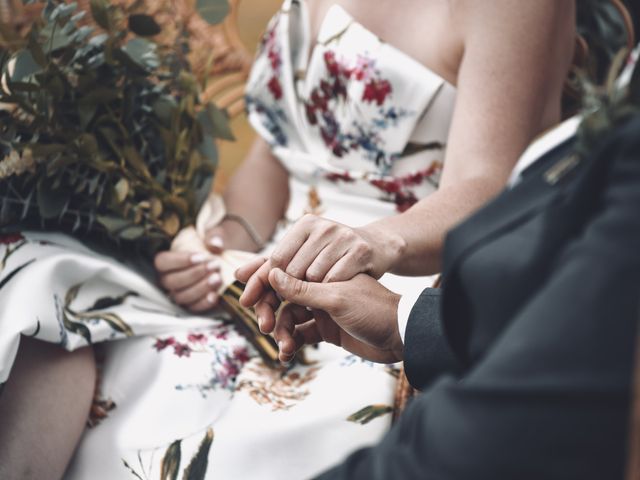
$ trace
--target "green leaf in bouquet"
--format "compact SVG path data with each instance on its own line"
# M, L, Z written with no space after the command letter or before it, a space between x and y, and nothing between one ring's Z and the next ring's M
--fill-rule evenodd
M201 17L210 24L219 24L229 14L229 4L227 0L196 0L196 8Z
M134 169L145 177L150 178L151 176L147 166L143 158L138 151L133 145L126 145L123 149L123 153L126 160Z
M218 154L216 146L214 141L212 137L206 134L198 147L199 152L201 153L203 157L207 160L209 165L213 168L217 167L218 159Z
M90 8L92 16L94 20L99 26L108 31L110 31L112 27L112 19L111 14L109 10L109 4L108 0L90 0Z
M80 154L85 156L92 157L98 154L99 150L99 146L97 138L93 134L89 133L83 133L78 137L74 143L78 150Z
M104 227L110 235L117 236L118 232L131 225L131 221L127 219L121 217L110 215L96 215L96 221Z
M65 83L63 79L60 75L50 75L39 82L55 100L60 100L64 97L67 92ZM36 75L37 77L40 75Z
M38 33L33 29L28 38L28 49L33 59L39 66L43 68L47 66L48 62L46 55L42 46L38 41Z
M70 3L62 3L58 4L48 16L48 20L52 22L58 22L63 23L69 20L77 8L77 4L75 1Z
M95 102L89 101L82 101L78 103L77 110L80 122L80 126L85 130L94 118L97 111L97 106Z
M198 82L195 76L190 73L185 71L181 71L179 75L179 79L178 79L180 87L184 90L194 95L194 96L198 95L200 87Z
M22 50L16 55L14 69L12 77L12 82L18 82L28 78L42 70L42 67L38 64L29 50Z
M55 22L49 22L40 32L43 38L41 42L46 46L46 50L49 54L68 47L72 44L72 38L64 33Z
M118 233L118 237L123 238L121 239L132 241L137 240L144 236L145 232L144 226L137 225L127 227L119 232Z
M161 28L152 16L143 14L133 14L129 16L128 25L130 30L137 35L142 36L155 36L161 32Z
M167 95L164 95L157 100L153 105L153 110L156 116L161 122L163 126L168 128L171 124L172 118L177 108L177 105L174 99Z
M45 219L51 219L59 216L68 202L69 198L69 194L56 189L55 189L46 181L42 181L38 183L37 198L40 215Z
M235 139L230 127L228 114L225 110L221 109L211 102L198 115L198 119L204 131L213 137L231 141L234 141Z
M156 45L148 40L141 38L134 38L125 43L127 44L118 51L124 53L124 59L131 61L133 65L138 67L145 71L159 67L159 62L156 51Z

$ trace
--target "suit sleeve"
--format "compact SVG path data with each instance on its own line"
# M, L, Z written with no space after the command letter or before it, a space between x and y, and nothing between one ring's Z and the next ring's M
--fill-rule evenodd
M322 476L323 480L443 479L450 480L492 480L499 479L550 480L620 479L624 477L633 358L635 349L640 297L640 123L636 120L620 139L620 143L590 222L579 236L568 243L559 256L553 274L505 329L482 361L475 366L463 380L442 379L412 403L385 439L376 447L356 452L343 464Z
M405 333L404 364L405 372L409 381L414 388L422 390L436 378L443 374L457 372L459 368L457 359L449 345L441 321L441 289L427 288L421 294L410 313Z

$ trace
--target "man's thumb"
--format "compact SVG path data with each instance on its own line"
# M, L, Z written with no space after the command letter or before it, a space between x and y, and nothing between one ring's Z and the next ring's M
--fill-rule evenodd
M319 284L306 282L295 278L289 275L280 269L276 268L271 270L269 277L269 282L274 289L283 299L296 304L313 308L324 309L322 300L323 296L321 290L324 286L326 288L327 284Z

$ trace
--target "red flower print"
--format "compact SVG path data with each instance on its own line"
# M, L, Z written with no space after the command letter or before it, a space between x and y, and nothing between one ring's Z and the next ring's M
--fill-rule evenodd
M228 337L228 330L226 329L221 329L223 330L215 331L214 332L215 338L221 340L226 340Z
M350 183L355 182L355 179L348 173L350 172L344 172L342 173L331 173L327 174L325 178L329 181L334 182L342 181L343 182Z
M267 85L269 90L273 96L276 100L280 100L282 98L283 94L282 87L277 77L273 76Z
M0 245L10 245L25 240L25 238L21 233L15 232L17 233L11 233L4 235L0 235Z
M385 80L380 80L372 79L366 84L362 99L365 102L376 102L378 106L381 106L385 101L387 97L392 91L392 87L389 81Z
M275 50L271 48L268 52L268 57L270 61L272 69L277 71L280 67L281 65L281 61L279 53Z
M413 206L418 200L413 193L397 193L395 199L396 207L397 211L401 213L407 210Z
M387 193L397 193L400 191L401 185L399 180L383 180L378 179L370 181L372 185Z
M179 357L190 357L192 350L190 346L186 344L176 343L174 346L174 354L178 356Z
M325 64L331 76L336 76L340 75L341 71L340 66L336 60L334 52L330 51L326 51L324 54L324 58Z
M189 334L187 338L189 342L196 343L206 343L207 339L207 336L203 334Z
M233 351L233 355L236 361L240 362L242 365L250 360L250 357L248 351L245 347L236 347Z
M153 348L155 348L158 352L163 350L169 346L174 345L176 342L174 337L169 337L166 339L157 339L155 344L154 344Z
M317 123L317 116L313 107L308 104L305 104L305 110L307 119L311 125L316 125Z

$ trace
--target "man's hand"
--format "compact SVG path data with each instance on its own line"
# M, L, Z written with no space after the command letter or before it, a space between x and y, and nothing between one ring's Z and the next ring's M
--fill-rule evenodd
M262 318L261 329L264 333L273 333L280 347L280 359L285 362L290 361L298 350L306 344L312 344L324 341L336 344L353 353L375 362L390 363L401 361L403 357L403 345L399 334L397 320L397 309L400 296L388 290L370 276L361 274L348 281L327 283L310 283L299 280L278 269L273 269L269 275L269 283L280 296L291 303L285 306L276 320L271 316Z

